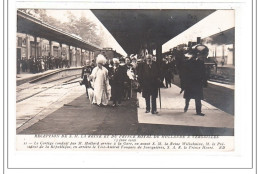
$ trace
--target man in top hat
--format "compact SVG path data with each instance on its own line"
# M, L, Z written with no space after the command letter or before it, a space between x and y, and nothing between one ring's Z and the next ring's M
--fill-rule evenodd
M184 91L185 105L184 112L187 112L189 105L190 99L195 99L196 111L196 115L202 116L206 115L202 113L201 108L201 101L203 98L203 87L207 87L207 83L206 72L204 63L204 59L207 58L209 52L208 48L204 45L199 44L199 45L194 46L191 51L191 56L189 60L185 63L184 68Z
M142 89L142 97L145 98L146 104L146 112L144 113L149 113L151 108L151 113L154 114L158 114L156 104L156 99L158 96L158 90L160 83L160 78L158 66L152 61L152 55L148 54L147 56L146 54L146 62L144 63L143 64L139 74L139 82ZM150 106L150 101L152 104L152 109Z

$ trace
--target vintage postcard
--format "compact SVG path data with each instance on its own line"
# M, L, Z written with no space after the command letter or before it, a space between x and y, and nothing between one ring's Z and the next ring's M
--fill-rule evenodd
M10 22L8 39L11 40L9 47L16 48L9 55L8 77L13 77L9 84L9 94L10 99L8 121L9 136L16 135L9 142L11 155L18 157L10 162L12 166L20 168L87 168L225 168L248 167L252 162L250 157L253 120L252 101L252 56L244 57L244 50L252 51L251 20L244 21L245 17L252 17L248 10L252 9L253 3L248 1L231 2L143 2L119 3L74 1L11 1L8 13ZM40 163L27 159L21 162L25 152L40 157L43 152L50 155L54 153L65 154L69 153L70 159L65 165L60 162L56 165L44 162ZM149 155L153 156L162 155L163 163L153 162ZM185 162L190 155L201 158L203 164L198 160ZM105 155L115 155L112 161L105 160ZM248 139L248 144L244 146L240 143ZM90 156L93 160L84 158L84 154ZM176 166L171 164L172 160L176 162ZM120 159L124 159L128 163L123 163ZM249 147L243 152L243 147ZM124 155L131 153L128 158Z

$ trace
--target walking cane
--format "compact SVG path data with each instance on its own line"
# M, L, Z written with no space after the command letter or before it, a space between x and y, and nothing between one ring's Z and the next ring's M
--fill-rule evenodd
M159 92L159 96L160 108L161 110L161 99L160 86L158 92Z
M131 79L130 87L131 91L130 89L130 95L132 99L132 81Z

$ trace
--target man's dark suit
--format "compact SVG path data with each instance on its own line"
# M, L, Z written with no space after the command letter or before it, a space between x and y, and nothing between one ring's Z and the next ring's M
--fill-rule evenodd
M142 89L142 97L145 98L146 102L146 110L149 111L150 111L150 96L152 96L152 112L154 112L157 110L156 107L156 99L158 96L158 90L160 83L160 76L158 66L154 63L153 62L150 66L146 63L144 63L140 71L139 80L140 85Z
M190 59L192 60L188 60L184 65L184 80L184 97L186 100L186 107L188 107L190 99L195 99L196 109L197 114L200 114L201 112L201 101L203 98L203 86L204 88L207 84L207 80L206 75L205 66L203 61L198 59Z
M123 91L124 83L126 79L126 72L124 68L125 67L118 66L120 67L114 68L111 71L111 92L112 96L113 104L116 104L117 101L119 105L121 102Z

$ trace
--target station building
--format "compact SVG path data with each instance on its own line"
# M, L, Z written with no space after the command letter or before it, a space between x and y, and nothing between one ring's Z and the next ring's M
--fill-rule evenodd
M85 60L94 60L94 50L101 48L88 42L87 42L78 36L63 31L42 21L37 18L18 10L17 13L17 31L16 36L17 68L21 64L21 60L24 59L37 58L46 56L47 57L61 58L64 60L68 60L70 66L75 67L84 65Z

